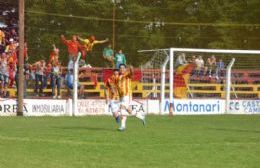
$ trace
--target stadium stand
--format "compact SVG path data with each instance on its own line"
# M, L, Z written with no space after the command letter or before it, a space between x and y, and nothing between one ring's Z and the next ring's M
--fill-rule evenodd
M225 71L223 68L217 77L206 75L206 72L198 75L193 71L187 74L189 80L184 79L181 74L175 74L175 86L179 86L184 87L181 92L185 94L180 97L195 98L225 98ZM240 56L238 59L238 68L232 71L232 88L231 95L233 98L250 99L260 98L260 70L254 70L242 69L249 66L253 69L258 69L259 67L256 61L252 62L248 62L248 56ZM164 60L162 55L166 53L154 53L152 60L145 66L155 66L158 68L145 68L135 69L134 75L134 79L132 83L133 93L133 97L140 98L158 99L160 95L161 72L159 68ZM84 95L79 95L83 98L105 98L104 83L111 74L112 70L110 69L94 67L96 68L81 68L79 72L80 83L84 88ZM12 55L18 54L18 50L15 48L13 52L5 51L8 45L13 41L18 43L18 37L16 33L18 29L17 24L17 11L8 7L8 3L0 2L0 11L2 14L0 17L0 22L3 25L1 29L5 35L4 43L0 45L2 49L1 52L7 54L9 64L16 62L12 59ZM29 70L26 90L28 98L35 98L35 70L32 64ZM62 78L61 94L63 98L69 97L70 93L65 83L65 77L67 70L63 66L61 78ZM41 98L48 98L52 96L51 79L47 77L47 86L43 90L44 95ZM17 94L16 87L13 83L8 86L7 92L8 97L16 97ZM179 64L185 63L193 61L193 54L188 58L183 57L183 60L178 60ZM166 84L166 97L169 93L169 85ZM9 76L14 83L15 74ZM166 83L169 83L169 79L166 78ZM222 60L227 64L228 60ZM0 80L1 86L4 81ZM206 61L205 56L203 61ZM1 97L7 97L2 95L1 95ZM223 57L224 59L228 57Z
M260 98L260 71L254 70L234 70L232 73L232 89L231 93L233 97L242 98L242 99L249 98L251 99L256 98ZM159 98L160 90L160 76L161 74L159 69L135 69L134 74L134 79L132 84L133 92L133 97L138 98ZM225 98L225 76L220 77L220 80L216 80L215 78L191 76L188 85L188 98ZM103 68L81 68L79 78L80 76L80 84L84 86L84 95L80 96L83 98L105 98L104 82L109 75L112 70ZM33 97L34 90L33 88L34 84L34 80L29 80L28 88L27 89L28 97ZM62 97L65 98L69 96L68 91L63 81L61 92ZM48 81L47 88L43 90L45 97L51 96L51 91L50 81ZM16 96L16 88L8 88L11 98ZM166 95L169 91L169 85L166 85ZM62 73L66 73L65 68Z

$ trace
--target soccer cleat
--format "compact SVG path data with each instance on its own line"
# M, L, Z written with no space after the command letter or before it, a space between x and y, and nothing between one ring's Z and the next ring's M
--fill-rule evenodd
M118 128L118 131L122 132L125 131L125 127L122 127Z

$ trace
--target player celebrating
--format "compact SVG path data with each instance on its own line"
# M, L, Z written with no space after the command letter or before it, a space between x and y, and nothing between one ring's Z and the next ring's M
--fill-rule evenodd
M106 102L111 110L113 114L113 116L116 120L117 123L120 124L120 117L119 113L120 107L118 98L119 98L117 85L119 76L119 70L117 69L115 69L112 76L109 78L108 79L105 84L106 90Z
M131 81L133 74L133 69L132 65L129 69L127 69L125 64L122 64L119 66L120 70L120 74L118 80L118 90L120 101L120 111L122 116L121 121L121 127L120 125L119 131L124 131L126 127L127 114L128 115L132 113L132 111L130 107L130 103L132 95L131 88ZM145 125L145 116L137 112L136 117L142 120L143 125Z
M86 59L86 55L91 52L92 52L92 50L95 44L102 44L108 42L109 40L108 38L104 40L96 40L95 36L92 35L88 38L84 39L78 36L78 40L83 43L83 47L81 49L82 55L82 59L86 60L84 59Z

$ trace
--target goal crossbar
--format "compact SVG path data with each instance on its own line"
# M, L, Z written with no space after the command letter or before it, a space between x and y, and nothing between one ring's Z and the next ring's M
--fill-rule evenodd
M260 54L260 50L235 50L219 49L204 49L188 48L170 48L168 49L160 49L144 50L138 50L139 53L149 52L160 51L172 50L176 52L176 51L179 52L192 52L209 53L222 53L239 54Z

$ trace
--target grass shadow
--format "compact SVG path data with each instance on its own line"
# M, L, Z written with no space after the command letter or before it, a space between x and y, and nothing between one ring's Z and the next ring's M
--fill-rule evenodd
M242 133L240 132L249 133L260 133L260 131L254 130L239 129L225 128L210 128L208 129L220 131L233 132L239 132Z
M110 128L98 127L94 127L80 126L73 126L69 127L55 127L56 129L69 130L80 130L95 131L108 131L112 132L116 131L116 129Z

